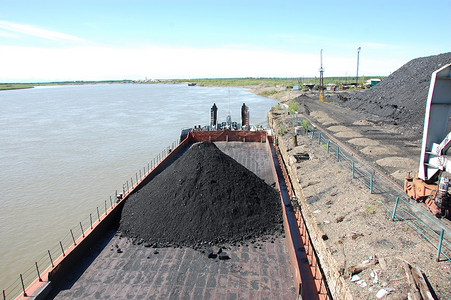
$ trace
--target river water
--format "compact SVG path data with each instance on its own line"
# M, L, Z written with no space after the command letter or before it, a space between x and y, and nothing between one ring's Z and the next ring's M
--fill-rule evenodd
M242 104L246 103L250 113L250 123L266 125L266 114L277 102L250 93L241 88L189 87L185 85L143 84L116 84L110 85L53 86L0 92L0 103L2 110L0 116L0 190L2 194L0 202L0 288L5 289L25 271L33 268L34 262L45 256L48 250L59 246L58 241L68 235L70 229L75 227L93 211L118 190L121 191L124 183L145 167L165 148L178 140L181 129L195 125L208 125L210 120L210 108L214 102L218 107L218 121L225 121L229 108L233 120L240 122Z

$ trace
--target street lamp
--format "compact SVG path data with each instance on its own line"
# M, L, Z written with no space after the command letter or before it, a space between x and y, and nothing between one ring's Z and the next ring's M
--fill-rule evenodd
M361 48L362 47L358 47L357 50L357 66L356 81L356 88L358 85L358 78L359 62L359 55Z

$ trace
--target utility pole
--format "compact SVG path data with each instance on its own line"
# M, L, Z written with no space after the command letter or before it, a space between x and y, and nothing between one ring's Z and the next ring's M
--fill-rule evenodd
M356 81L356 89L358 85L358 78L359 62L359 55L361 48L362 47L358 47L357 50L357 66Z
M323 101L324 83L323 76L324 71L322 57L322 53L323 49L321 49L320 52L320 66L319 73L320 71L319 89L319 96L320 102L324 102Z

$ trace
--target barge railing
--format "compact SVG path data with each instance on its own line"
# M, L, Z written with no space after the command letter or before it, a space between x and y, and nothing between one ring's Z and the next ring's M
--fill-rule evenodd
M171 145L165 148L160 152L141 169L135 172L135 176L132 176L122 185L122 189L117 190L90 212L88 216L81 221L75 226L69 229L64 237L57 241L55 246L47 250L47 253L36 259L33 264L22 273L20 273L15 281L2 290L2 300L21 298L36 294L37 290L47 288L44 282L49 280L49 273L53 271L66 255L74 250L76 246L92 232L98 224L102 221L118 206L120 201L132 193L135 189L139 187L146 178L157 169L162 162L175 149L184 142L174 141Z

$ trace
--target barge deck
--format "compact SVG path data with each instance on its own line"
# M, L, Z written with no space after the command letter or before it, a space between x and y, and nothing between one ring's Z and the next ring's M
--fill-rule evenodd
M291 200L295 196L282 159L272 137L265 132L237 131L223 131L192 131L178 146L173 149L139 181L126 192L121 199L79 238L59 257L52 262L52 266L39 275L38 279L24 290L24 294L17 299L27 299L28 297L57 299L70 298L80 299L84 298L185 299L234 299L245 298L268 299L331 299L316 256L301 216L294 212ZM142 245L135 245L131 240L118 236L115 229L124 203L128 197L150 181L179 157L194 143L201 141L212 141L224 152L279 190L283 213L284 233L243 245L232 246L228 245L224 250L231 259L223 260L208 258L206 254L189 248L147 248Z
M83 262L77 272L73 272L69 278L59 286L56 295L51 295L57 299L111 298L120 299L285 299L296 299L296 293L285 238L280 236L274 236L267 240L241 246L232 246L222 250L230 256L230 260L208 259L207 254L188 248L146 248L142 245L134 245L129 239L117 237L114 231L110 231ZM217 142L216 146L271 185L275 183L265 143Z

